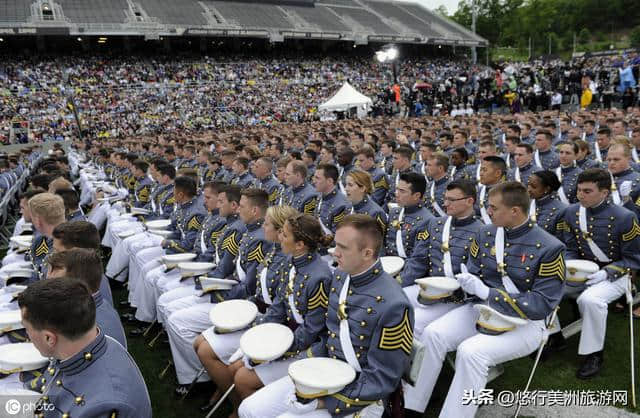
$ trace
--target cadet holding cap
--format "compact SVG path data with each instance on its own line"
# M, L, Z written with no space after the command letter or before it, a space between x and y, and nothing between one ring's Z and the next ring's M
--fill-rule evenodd
M447 352L457 348L455 374L440 416L455 417L474 417L478 405L463 405L464 392L470 390L477 394L485 387L489 366L528 355L540 346L545 330L544 320L558 304L562 296L565 275L564 246L561 242L528 219L529 199L525 186L516 182L508 182L494 186L489 193L488 213L493 224L483 226L471 241L468 269L461 267L462 274L455 275L462 288L471 298L471 302L483 302L487 305L481 320L479 311L471 303L467 303L447 313L427 326L422 337L425 347L425 362L431 366L420 371L426 375L420 399L415 400L421 409L427 406ZM525 321L521 326L515 326L516 320L507 321L514 318Z
M336 246L335 256L339 266L335 271L328 295L329 303L326 321L327 330L310 348L298 354L298 359L313 357L329 357L346 363L357 372L355 380L343 379L344 373L334 379L324 379L319 374L317 384L298 381L298 388L288 375L266 386L243 401L238 410L239 417L275 417L288 411L292 415L300 415L311 412L316 416L328 417L359 413L363 416L382 416L388 401L399 387L401 377L408 366L413 340L413 308L400 287L383 269L378 257L382 243L382 231L376 220L365 214L348 215L338 227L335 238ZM315 389L322 389L310 395Z
M22 312L22 320L30 339L42 355L53 359L46 371L43 385L39 388L43 395L38 402L51 404L39 411L42 417L77 416L110 416L143 418L152 417L150 400L143 377L134 361L120 344L100 330L95 324L96 310L94 301L86 285L75 279L64 279L40 281L30 286L18 296L18 303Z
M231 365L236 370L234 380L236 391L242 400L247 398L259 389L285 376L294 356L307 349L325 333L325 317L331 280L331 270L318 251L319 247L330 245L333 236L323 234L320 222L310 215L300 214L287 219L280 233L280 241L283 252L289 256L289 261L284 268L283 292L279 295L263 317L257 322L266 323L270 322L287 325L293 330L294 339L283 359L253 366L248 358L243 359L244 367L239 367L242 363ZM251 412L261 415L260 409Z

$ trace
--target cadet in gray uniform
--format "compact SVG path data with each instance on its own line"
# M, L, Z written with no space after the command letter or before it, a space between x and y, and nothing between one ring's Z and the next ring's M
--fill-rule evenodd
M533 160L533 147L528 144L519 144L516 148L514 155L515 167L512 168L508 175L509 181L516 181L520 182L526 186L530 175L535 171L543 168L536 166Z
M112 305L106 302L100 289L100 285L103 277L102 272L103 272L102 263L100 257L95 250L84 248L74 248L66 251L55 252L48 258L47 262L49 266L48 279L64 278L65 277L75 278L85 283L92 294L96 307L96 323L105 335L112 337L117 341L126 349L127 343L123 327L119 317Z
M288 257L283 278L283 293L274 302L263 317L258 319L258 323L274 322L286 325L293 331L294 337L292 344L282 358L255 366L251 365L247 358L238 361L244 365L238 368L234 375L234 381L237 393L241 399L245 399L261 388L287 375L288 366L296 355L302 351L306 350L324 334L329 291L332 275L330 268L317 251L331 243L332 236L323 233L318 221L309 215L300 214L287 219L281 231L281 244L284 252Z
M239 186L242 188L246 188L254 186L255 179L252 175L249 170L249 160L244 157L239 157L234 160L232 167L233 167L234 178L231 183Z
M568 205L577 202L577 177L584 170L577 165L576 160L579 149L578 144L566 142L561 142L557 147L560 166L555 169L555 174L561 184L557 192L559 200Z
M613 175L614 184L612 184L611 199L614 204L621 205L635 213L638 218L640 215L640 181L640 173L632 170L631 165L631 155L630 148L624 144L615 144L610 147L606 160L609 172Z
M22 314L22 320L30 339L43 356L53 358L44 375L45 381L39 388L43 395L38 402L43 406L36 411L41 417L84 416L150 418L152 414L150 401L143 377L134 361L122 346L96 326L96 307L90 291L84 283L72 278L35 282L17 297Z
M557 227L564 217L566 209L568 205L559 200L554 193L560 188L560 183L554 172L547 170L542 170L536 172L530 176L527 187L531 202L529 212L529 218L550 234L555 236L562 241L564 241L563 233Z
M330 164L320 164L315 171L313 179L314 186L320 197L319 203L316 211L316 215L320 222L324 233L333 235L339 222L348 214L350 213L352 208L351 204L346 197L340 190L338 186L339 177L338 176L338 168Z
M258 158L252 166L252 171L255 178L255 187L259 188L267 192L270 206L278 205L281 196L283 187L273 174L273 161L267 157Z
M307 169L304 163L295 159L287 164L285 175L286 183L288 187L282 194L281 204L290 206L302 213L309 214L315 214L319 197L313 186L306 182L307 174Z
M413 172L411 164L412 158L414 151L410 146L400 146L394 151L393 158L393 163L394 173L390 181L389 191L387 194L386 200L384 208L386 209L388 203L393 202L396 198L396 192L395 192L402 175L404 174ZM422 173L419 174L424 176Z
M430 366L421 369L426 375L425 384L421 388L421 398L416 400L416 410L424 409L428 403L447 352L457 349L455 375L440 415L444 417L474 417L478 404L465 405L462 398L466 390L477 394L485 387L489 366L528 355L540 346L545 329L544 319L548 316L561 300L565 279L564 245L528 219L529 197L525 188L521 183L509 182L495 186L490 192L489 211L493 224L482 227L471 242L467 271L456 275L461 287L471 298L462 306L453 310L431 323L424 331L422 340L425 344L425 357L423 361ZM504 315L526 318L527 323L507 332L491 331L478 332L475 325L480 313L474 308L473 303L485 303Z
M134 190L134 194L129 196L130 200L130 204L134 207L145 207L149 202L152 184L151 179L147 176L147 172L149 165L147 162L140 160L135 160L132 164L132 172L135 179Z
M365 146L359 150L356 156L359 169L363 170L369 173L372 179L373 191L369 193L371 198L376 204L381 206L385 204L386 197L389 190L389 178L385 171L376 165L375 160L375 153L371 147Z
M470 246L477 232L484 224L474 216L475 184L465 179L449 183L445 196L445 205L447 216L436 218L429 222L427 231L417 241L411 256L406 262L401 276L403 289L415 309L415 324L414 331L416 339L421 339L424 329L433 321L459 306L462 299L457 296L442 300L430 301L419 298L419 286L414 284L414 279L433 276L443 276L454 278L460 271L460 266L468 261ZM424 386L429 375L421 372L415 385L404 384L405 408L423 413L426 405L422 395ZM428 368L432 365L424 362L421 367Z
M552 134L547 130L539 130L536 134L536 141L535 139L536 150L534 154L534 161L536 165L548 170L553 170L558 167L560 163L557 155L552 148Z
M357 371L356 379L337 393L316 399L307 403L302 403L296 398L293 383L288 375L266 386L243 401L238 410L239 417L275 417L287 411L297 415L314 411L315 416L329 417L360 413L364 416L382 416L390 399L399 387L401 378L408 366L412 346L414 317L413 308L400 287L383 269L378 257L382 244L382 232L374 219L366 215L354 214L346 217L336 231L336 249L335 254L339 267L335 272L328 295L327 332L322 334L320 339L308 349L300 352L297 358L316 357L330 357L347 362ZM395 403L392 407L398 413L401 406ZM348 336L341 338L346 326Z
M391 210L389 217L389 225L386 238L385 247L385 253L389 256L399 256L405 258L411 254L418 234L424 231L429 220L434 218L429 211L422 206L423 197L426 186L425 176L412 172L401 174L399 180L397 188L394 188L396 195L396 201L399 206Z
M568 259L586 259L597 263L602 269L591 275L584 285L567 282L566 293L581 293L577 300L583 321L578 354L586 357L576 376L584 380L598 374L602 366L607 314L606 306L630 290L630 271L640 269L640 226L634 213L616 204L612 204L608 198L611 187L611 175L602 169L587 169L578 176L578 198L580 202L570 206L566 209L564 221L558 228L564 231ZM551 335L561 339L560 333Z
M444 207L444 196L446 187L450 180L448 174L449 158L446 154L436 153L427 162L427 173L430 179L426 187L426 192L424 198L424 206L436 217L440 217L446 214Z

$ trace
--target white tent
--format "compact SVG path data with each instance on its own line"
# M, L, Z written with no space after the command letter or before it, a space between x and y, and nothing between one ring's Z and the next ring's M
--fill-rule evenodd
M347 82L345 82L338 92L334 96L324 103L319 106L320 111L334 112L335 111L347 111L352 108L357 108L357 113L358 117L363 117L367 115L368 111L372 104L372 100L368 97L360 93Z

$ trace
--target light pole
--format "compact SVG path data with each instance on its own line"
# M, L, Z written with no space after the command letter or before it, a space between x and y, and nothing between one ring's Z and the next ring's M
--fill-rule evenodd
M390 63L392 67L394 84L397 84L398 80L398 75L397 62L399 55L399 51L396 45L391 44L383 45L383 48L375 53L376 60L381 63Z

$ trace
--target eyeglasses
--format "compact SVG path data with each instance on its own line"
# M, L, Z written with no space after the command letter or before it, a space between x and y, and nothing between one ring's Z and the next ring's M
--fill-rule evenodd
M444 197L443 200L446 201L450 202L454 202L467 199L468 197L457 198L452 198Z

